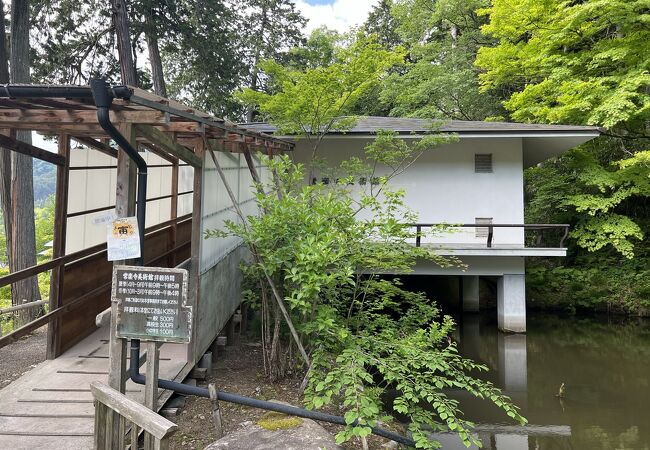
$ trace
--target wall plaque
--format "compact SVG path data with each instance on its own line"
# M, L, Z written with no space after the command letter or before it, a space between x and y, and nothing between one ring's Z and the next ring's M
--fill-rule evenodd
M112 301L117 303L117 326L116 335L120 338L133 338L148 341L183 343L190 343L192 323L192 307L187 305L188 273L185 269L130 266L115 266L113 270Z

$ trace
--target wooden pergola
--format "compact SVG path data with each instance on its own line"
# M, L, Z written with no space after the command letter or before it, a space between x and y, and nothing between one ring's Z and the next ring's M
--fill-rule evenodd
M135 210L136 175L135 166L122 149L116 147L98 121L96 108L92 98L74 98L61 95L28 97L11 95L14 85L0 87L0 133L0 147L57 165L55 204L55 224L52 260L0 277L0 287L52 270L49 309L46 314L0 338L0 348L48 323L48 359L54 358L95 330L95 317L110 306L110 285L113 264L106 260L106 243L66 255L66 223L68 218L114 208L118 217L134 216ZM161 97L134 87L127 87L130 93L129 99L114 99L110 108L110 117L117 130L139 151L147 150L168 162L172 175L172 192L165 197L171 200L170 220L147 228L145 240L144 264L173 267L183 263L190 269L190 296L199 297L198 255L202 239L201 230L202 169L206 162L206 155L216 151L243 154L253 179L259 181L252 155L257 151L270 156L292 150L292 144L265 134L248 130L235 124L189 107L177 101ZM117 165L105 167L117 170L116 205L68 213L68 200L71 140L116 159ZM16 140L16 130L30 130L55 137L58 142L58 154ZM179 167L186 165L194 168L193 191L178 193ZM178 217L178 196L192 193L193 209L191 214ZM187 360L193 360L202 349L192 349ZM116 349L122 361L125 348ZM73 167L81 171L85 167Z

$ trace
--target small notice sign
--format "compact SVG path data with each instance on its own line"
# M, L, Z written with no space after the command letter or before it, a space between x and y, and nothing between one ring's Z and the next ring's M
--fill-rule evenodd
M134 338L146 341L154 341L184 343L190 342L192 323L192 307L187 305L188 277L188 272L184 269L129 266L116 266L113 271L112 301L117 303L117 338Z
M136 258L140 258L140 240L137 219L136 217L128 217L114 220L108 227L107 244L107 249L108 261L124 260Z
M114 210L110 210L110 211L99 214L93 217L92 224L97 226L106 225L116 220L117 216Z

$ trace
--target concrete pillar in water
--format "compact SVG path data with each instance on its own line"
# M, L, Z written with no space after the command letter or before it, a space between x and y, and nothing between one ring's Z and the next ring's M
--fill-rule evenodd
M464 312L479 312L479 276L462 276L462 307Z
M467 357L477 362L485 361L488 358L483 358L481 354L483 340L482 339L480 331L480 316L476 314L467 314L463 316L459 327L461 331L460 342L463 356Z
M505 274L498 279L497 292L498 326L500 330L508 332L523 333L526 331L526 310L525 287L525 274Z
M515 404L522 408L524 414L527 407L527 347L525 334L514 334L498 333L498 362L499 384L503 389L505 394L509 396Z

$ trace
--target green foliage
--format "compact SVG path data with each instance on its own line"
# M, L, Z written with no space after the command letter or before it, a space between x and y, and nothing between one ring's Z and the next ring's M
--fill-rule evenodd
M390 106L390 115L465 120L482 120L489 117L499 118L505 114L497 99L492 92L479 92L478 71L473 62L480 44L489 44L490 40L481 33L480 26L486 21L474 11L489 4L486 0L447 0L443 1L421 0L399 0L394 5L393 12L397 25L397 30L409 51L405 65L388 78L380 95L383 103Z
M393 13L394 4L393 0L382 0L373 6L363 26L363 30L366 35L376 35L380 44L386 48L393 49L403 45L404 42L398 32L399 22L397 18Z
M533 308L565 310L573 313L592 310L603 312L648 316L650 311L650 259L647 254L638 255L633 259L622 260L615 255L600 254L582 256L571 264L554 267L547 262L531 261L526 267L528 298Z
M400 53L384 49L375 39L358 36L348 45L344 46L337 42L329 41L332 48L331 61L328 65L320 65L303 69L284 66L275 61L267 60L259 65L270 79L272 94L246 89L238 96L244 103L258 107L265 119L272 118L280 133L310 136L319 136L331 129L347 130L351 125L352 119L344 117L351 112L354 105L364 93L379 81L387 69L400 62L401 58ZM319 30L317 38L322 40L327 37ZM331 39L337 39L337 35L332 35Z
M415 146L404 147L393 134L385 132L366 148L366 157L344 162L338 169L341 176L335 184L305 184L303 166L292 164L287 157L264 161L276 176L276 180L258 188L257 205L264 214L248 217L248 224L228 222L225 230L211 230L206 236L239 235L259 256L259 262L246 265L243 271L254 280L263 280L263 274L269 274L276 281L312 359L305 396L307 406L314 409L337 403L344 410L347 427L336 436L338 442L369 435L371 427L398 415L408 417L410 430L419 448L435 448L438 444L430 439L429 431L453 431L467 445L477 442L470 432L472 424L464 419L456 401L447 396L445 389L460 389L496 404L515 420L525 422L514 407L492 384L470 377L470 371L487 369L459 356L456 346L448 337L454 325L450 317L441 317L436 306L422 294L406 291L398 280L384 280L379 273L409 273L417 258L426 258L444 266L455 263L425 248L413 246L414 232L403 223L418 219L403 203L404 192L392 190L388 184L392 174L425 150ZM378 178L377 190L352 188L347 181L360 173L373 174L375 166L385 164L393 168ZM388 390L397 393L392 405L384 405L382 398ZM429 151L442 137L428 141Z
M577 123L636 129L642 128L650 113L648 41L650 37L650 30L647 25L647 0L593 0L577 2L568 2L564 0L494 0L491 6L482 10L483 14L489 16L489 23L482 28L484 32L498 39L498 45L491 47L481 47L475 64L486 70L480 77L484 89L508 89L512 94L505 104L515 120L554 123Z
M531 169L547 176L533 178L534 185L528 188L532 216L538 216L547 203L547 215L564 216L574 226L571 236L580 247L593 252L611 246L624 257L631 258L644 234L643 223L647 218L647 204L650 191L647 126L650 110L649 56L646 43L650 36L647 24L647 1L595 0L572 2L561 0L532 1L528 0L504 1L496 0L478 12L490 20L482 28L483 33L497 40L495 46L481 46L475 63L486 71L480 75L483 92L500 91L507 93L504 104L516 121L530 122L590 124L608 127L618 138L601 139L563 157L549 167Z

